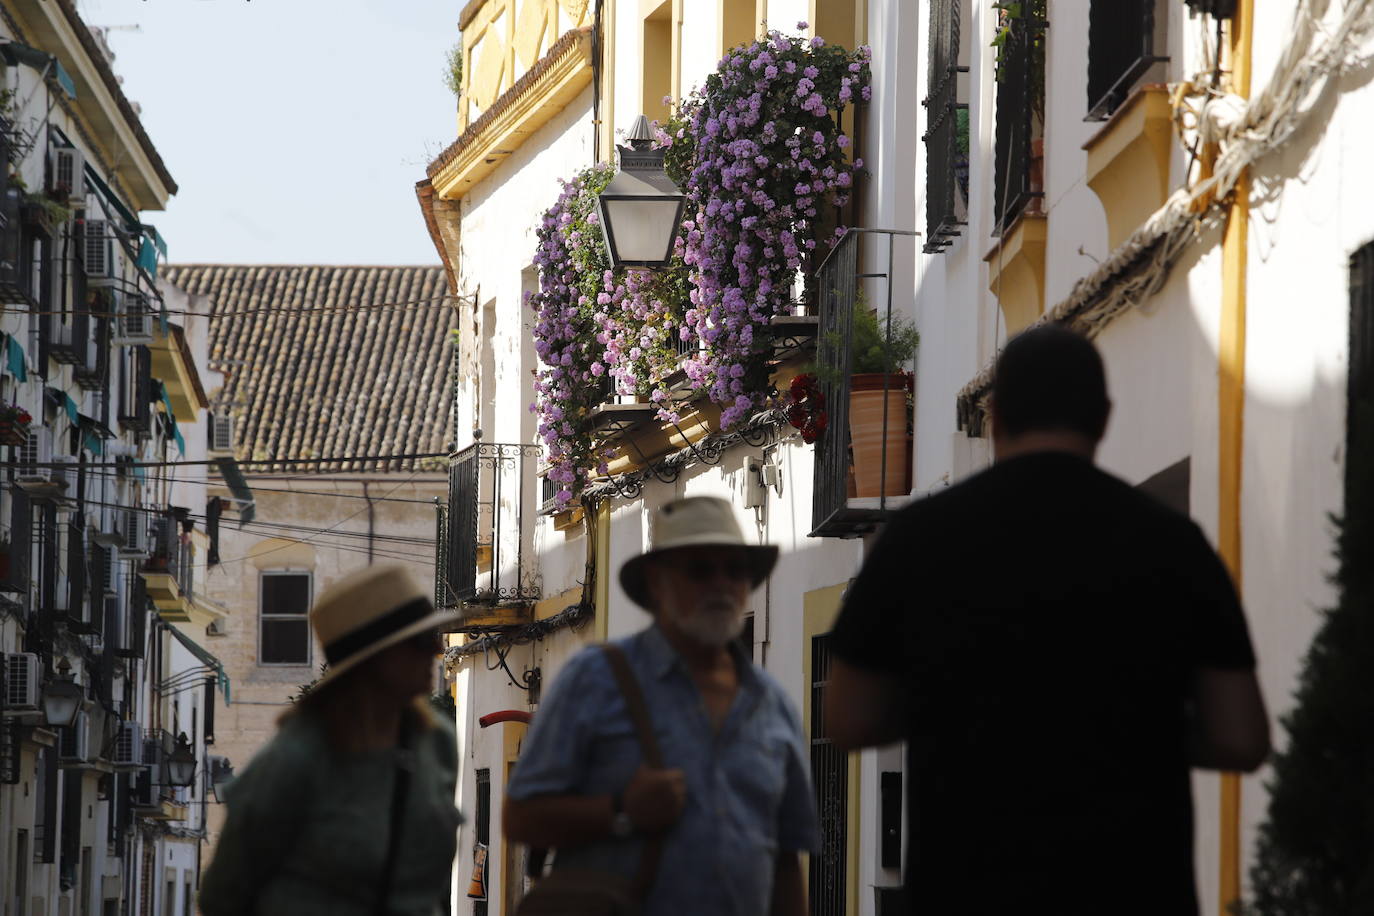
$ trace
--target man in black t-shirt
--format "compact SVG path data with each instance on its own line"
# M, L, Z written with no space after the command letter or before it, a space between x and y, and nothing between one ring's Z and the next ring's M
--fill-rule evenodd
M1268 755L1268 724L1245 620L1229 575L1196 525L1092 464L1110 409L1100 357L1088 340L1059 327L1027 332L1009 343L999 361L992 395L994 467L897 514L877 541L848 593L831 639L836 658L827 687L826 728L841 750L907 740L908 827L906 885L911 911L926 914L1134 914L1163 916L1196 914L1189 766L1253 771Z

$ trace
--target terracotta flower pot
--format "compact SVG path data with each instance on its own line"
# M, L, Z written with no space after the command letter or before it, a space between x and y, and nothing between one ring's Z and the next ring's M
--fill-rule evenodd
M910 377L905 373L865 373L851 376L849 416L850 434L855 486L854 495L858 497L903 496L910 492L910 462L907 458L907 442L906 393ZM886 431L884 427L884 404L886 404Z

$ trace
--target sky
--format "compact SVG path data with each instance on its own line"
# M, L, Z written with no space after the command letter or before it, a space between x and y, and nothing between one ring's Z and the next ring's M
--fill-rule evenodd
M87 25L113 27L109 39L126 96L142 106L141 120L180 189L163 213L144 212L145 221L156 226L169 244L169 263L418 265L439 263L413 192L429 161L456 138L456 102L443 80L447 52L459 39L457 20L464 0L77 0Z

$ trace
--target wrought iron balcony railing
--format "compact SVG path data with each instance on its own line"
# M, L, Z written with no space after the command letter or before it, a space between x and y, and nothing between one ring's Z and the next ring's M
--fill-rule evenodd
M542 453L540 446L478 442L451 458L448 503L440 512L442 531L437 540L441 551L435 560L439 580L435 594L442 607L507 606L533 603L541 596L532 543L534 520L539 506L536 470Z
M811 537L855 537L872 531L903 503L909 494L910 465L908 424L911 414L906 402L907 376L881 372L876 389L855 400L870 422L855 435L852 396L856 394L853 372L854 316L862 304L861 281L876 286L881 294L876 315L879 328L890 328L896 282L908 289L915 258L914 245L897 250L897 239L918 239L916 231L851 228L818 269L819 330L816 345L817 376L825 422L815 442ZM861 492L854 479L856 466L871 453L877 457L868 459L877 490ZM864 253L885 264L882 270L860 270ZM859 250L862 239L875 240L866 253Z

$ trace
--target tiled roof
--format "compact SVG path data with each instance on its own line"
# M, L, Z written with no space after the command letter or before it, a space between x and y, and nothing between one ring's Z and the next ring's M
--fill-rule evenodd
M234 416L235 456L241 460L288 459L438 453L453 439L452 418L448 408L450 340L454 319L443 267L176 265L163 269L168 281L189 293L210 298L210 368L227 376L212 408L229 409ZM339 462L317 467L337 471L409 470L434 463L396 460L383 462Z

